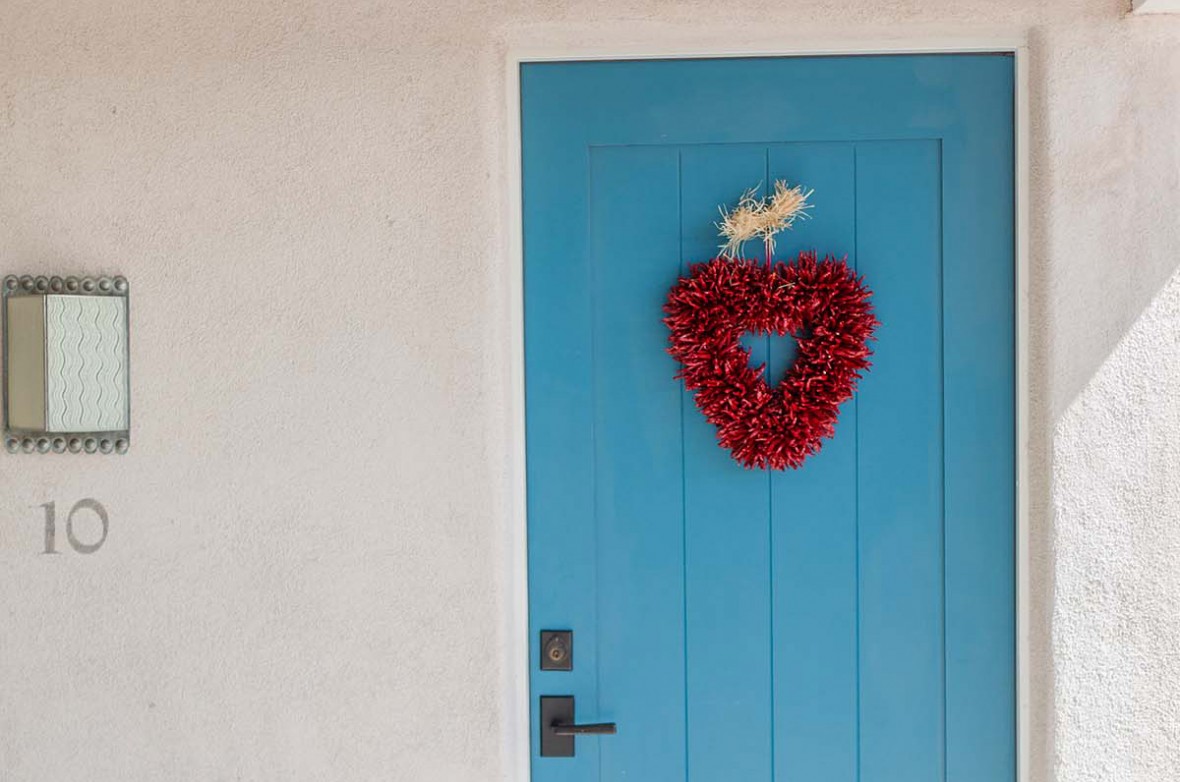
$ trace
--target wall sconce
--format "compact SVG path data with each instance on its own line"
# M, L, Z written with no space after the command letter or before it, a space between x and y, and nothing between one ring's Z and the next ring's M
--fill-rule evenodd
M124 453L128 449L130 425L128 283L124 277L98 278L7 276L2 288L4 336L3 344L5 447L10 452L51 452Z

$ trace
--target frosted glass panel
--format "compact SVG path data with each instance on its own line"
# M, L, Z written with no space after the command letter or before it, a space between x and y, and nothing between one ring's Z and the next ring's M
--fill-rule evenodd
M119 297L52 295L46 297L45 306L47 432L89 432L127 429L127 422L126 299Z

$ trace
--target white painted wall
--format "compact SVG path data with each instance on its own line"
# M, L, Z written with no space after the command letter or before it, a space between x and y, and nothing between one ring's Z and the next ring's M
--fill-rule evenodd
M1180 774L1180 280L1180 18L1126 18L1126 0L892 0L699 0L165 1L9 0L0 6L0 272L122 272L132 281L133 451L124 458L6 456L0 466L0 778L17 782L179 780L424 780L485 782L509 777L504 709L515 671L505 670L510 376L504 242L505 41L724 44L755 36L785 41L1027 32L1032 48L1032 294L1034 779L1076 782L1171 782ZM97 497L111 512L110 539L95 555L78 555L42 556L41 502L56 501L60 518L81 497Z

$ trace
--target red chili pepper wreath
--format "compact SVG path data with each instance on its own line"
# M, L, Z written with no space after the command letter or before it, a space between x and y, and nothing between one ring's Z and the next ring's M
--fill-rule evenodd
M671 291L665 305L665 323L671 331L669 353L682 364L677 375L694 394L698 408L717 429L718 442L732 452L734 458L747 468L797 469L807 457L821 450L822 439L832 437L840 405L851 397L862 372L870 367L868 343L878 324L870 304L871 292L843 260L828 258L818 262L815 253L802 253L794 262L766 264L750 259L719 258L693 266ZM749 367L749 353L738 341L747 332L759 335L794 335L799 345L796 361L779 384L771 388L761 367Z

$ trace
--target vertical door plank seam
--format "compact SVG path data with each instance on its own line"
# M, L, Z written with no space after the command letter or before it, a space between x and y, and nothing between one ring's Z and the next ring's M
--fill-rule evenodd
M602 658L600 621L602 614L600 586L602 562L602 527L599 516L599 478L598 461L599 457L598 420L600 400L599 350L601 341L598 332L601 320L598 292L601 283L599 264L595 263L595 213L593 148L587 145L585 149L587 180L586 186L588 194L585 217L588 234L586 263L587 267L588 301L590 309L590 374L592 381L590 400L591 411L590 426L591 458L589 473L591 488L591 519L594 526L593 544L594 614L593 619L595 652L594 657L594 714L601 714L601 662ZM595 752L599 773L602 771L601 742L595 742Z
M941 626L942 702L942 781L946 782L948 771L948 751L947 686L948 682L947 645L947 507L946 499L947 453L946 422L946 354L945 315L947 307L945 277L946 254L944 245L945 227L943 142L940 137L937 142L938 171L939 243L939 297L940 301L939 320L940 390L941 490Z
M768 571L769 663L769 711L770 781L776 780L776 729L775 725L776 707L775 666L775 583L774 538L773 470L766 470L768 500L767 521L768 549L767 553ZM764 376L768 385L774 388L775 378L771 347L771 334L764 336L766 344L765 348L766 364ZM770 145L765 148L765 165L766 197L770 197L774 190L770 177ZM769 267L772 262L772 256L767 252L767 263Z
M856 587L855 594L855 647L856 715L855 738L856 743L855 778L860 782L862 775L861 746L861 586L860 495L860 440L859 391L853 398L854 412L854 486L855 498L854 502L855 570ZM859 271L859 200L858 159L859 145L854 143L853 148L852 173L853 245L853 270Z
M681 482L682 496L682 519L681 523L682 543L683 678L684 718L684 758L685 782L690 779L689 760L689 728L688 607L688 548L687 522L688 516L686 438L685 432L687 391L681 382L680 397ZM678 261L679 272L683 276L687 270L684 249L683 188L683 150L677 147L677 177Z

